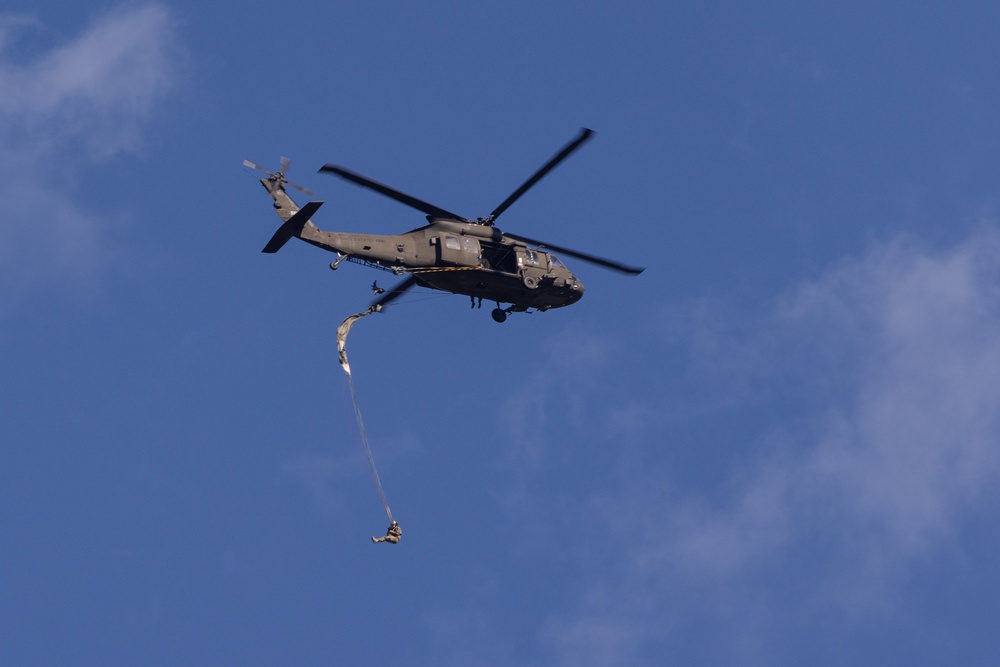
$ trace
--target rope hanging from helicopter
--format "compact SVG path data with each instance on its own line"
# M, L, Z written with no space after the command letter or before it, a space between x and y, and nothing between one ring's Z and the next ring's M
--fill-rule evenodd
M385 511L390 521L393 522L392 514L377 469L365 426L356 390L346 352L346 339L351 328L357 320L376 311L373 307L363 312L352 315L346 318L337 329L337 344L340 365L346 372L361 440L374 484Z

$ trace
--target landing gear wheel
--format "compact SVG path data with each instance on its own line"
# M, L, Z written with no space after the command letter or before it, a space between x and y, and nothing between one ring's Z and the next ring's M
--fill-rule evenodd
M507 318L507 313L503 310L498 307L491 312L492 319L498 323L503 323Z

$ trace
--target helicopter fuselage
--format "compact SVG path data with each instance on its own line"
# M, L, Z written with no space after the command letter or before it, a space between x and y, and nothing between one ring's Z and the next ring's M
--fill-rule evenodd
M244 159L244 165L269 175L260 181L274 201L276 211L283 223L263 248L264 253L275 253L294 236L339 256L330 266L333 270L346 260L409 276L388 290L371 285L378 298L370 305L370 310L379 310L418 285L438 290L470 296L474 307L480 307L483 300L496 301L497 307L490 313L495 321L504 322L508 313L564 307L579 301L585 291L582 283L551 251L622 273L638 276L644 269L513 233L503 233L494 226L499 216L593 135L593 130L582 127L580 133L537 170L484 218L467 218L335 164L325 164L318 171L336 176L424 213L429 224L400 235L378 235L322 231L310 219L324 202L311 201L299 208L284 190L286 183L311 196L311 191L287 180L285 176L290 160L282 158L279 172L272 172Z
M499 303L510 303L509 311L520 312L530 309L545 310L571 305L583 296L584 286L574 274L553 254L506 237L499 229L487 225L440 218L428 218L430 224L400 235L381 235L322 231L310 220L305 222L297 235L301 240L339 255L330 267L336 268L344 259L400 274L410 273L418 284L434 289ZM262 177L261 183L272 197L279 217L286 222L300 209L287 194L280 181Z

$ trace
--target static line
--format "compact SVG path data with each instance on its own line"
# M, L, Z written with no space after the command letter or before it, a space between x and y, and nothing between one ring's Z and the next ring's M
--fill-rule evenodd
M368 462L376 488L387 515L391 522L393 519L390 507L384 492L376 466L364 423L354 383L352 374L348 372L348 379L356 417L362 441Z
M389 520L393 520L390 508L385 495L376 466L363 420L362 414L347 355L346 346L347 337L355 322L361 318L375 312L375 308L371 307L367 311L349 316L342 322L337 331L337 345L339 356L339 363L347 374L356 418L365 452L375 485Z

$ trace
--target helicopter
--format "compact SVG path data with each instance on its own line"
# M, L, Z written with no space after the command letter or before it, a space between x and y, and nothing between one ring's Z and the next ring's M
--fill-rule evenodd
M312 197L313 192L286 179L290 160L282 157L280 171L271 172L245 159L243 165L267 174L259 180L272 199L275 210L283 222L261 252L274 254L293 236L337 255L329 267L335 271L344 260L402 275L409 274L402 282L387 290L372 284L377 298L369 308L378 311L416 286L469 296L473 307L481 307L483 299L497 303L491 314L495 322L504 322L510 312L542 311L572 305L584 295L584 285L552 251L619 272L636 275L644 270L495 228L496 219L547 174L593 136L594 131L583 127L578 135L532 175L485 218L468 219L334 164L325 164L318 173L328 173L388 197L424 213L429 224L400 235L379 235L322 231L311 220L324 201L313 200L299 207L286 192L287 184Z

